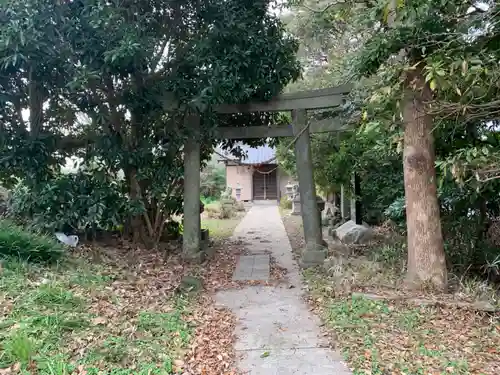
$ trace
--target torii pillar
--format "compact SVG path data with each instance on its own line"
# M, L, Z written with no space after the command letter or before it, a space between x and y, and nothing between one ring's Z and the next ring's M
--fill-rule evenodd
M203 260L204 254L201 248L201 228L200 205L200 165L201 167L199 138L200 130L200 117L196 114L191 114L186 116L186 126L189 130L189 136L184 145L184 200L183 211L184 215L183 230L183 257L187 260L191 260L199 262Z
M303 222L304 235L306 244L301 256L300 265L303 267L315 266L322 263L326 258L327 252L323 244L323 240L319 213L316 198L316 191L313 172L313 167L307 116L306 110L292 110L292 123L294 136L297 137L295 144L296 167L299 183L301 211Z

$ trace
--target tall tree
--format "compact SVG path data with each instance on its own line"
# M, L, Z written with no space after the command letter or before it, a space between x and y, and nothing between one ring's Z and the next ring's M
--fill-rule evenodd
M403 142L403 157L408 233L408 279L418 285L428 282L441 289L446 288L447 276L436 184L434 134L436 129L445 124L443 108L457 115L459 107L466 114L470 109L465 102L475 99L453 98L457 106L443 100L445 92L449 99L451 90L459 95L470 92L478 78L476 74L466 73L467 78L476 76L475 80L469 81L469 88L457 83L462 81L455 72L450 71L451 78L446 77L447 66L454 67L461 54L470 55L495 45L497 24L491 19L497 15L494 4L455 1L451 0L437 3L433 1L405 2L399 1L379 1L316 2L306 1L291 1L302 13L308 14L311 20L308 24L334 40L345 35L358 46L353 60L348 57L347 77L352 78L364 76L376 77L365 105L367 110L363 118L384 123L401 135ZM401 130L395 128L393 124L402 124ZM475 112L485 107L474 106ZM381 112L390 115L380 117ZM480 69L483 75L487 70Z

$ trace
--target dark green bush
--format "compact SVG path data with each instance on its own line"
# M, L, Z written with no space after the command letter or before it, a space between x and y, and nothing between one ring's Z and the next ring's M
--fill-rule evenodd
M7 220L0 220L0 257L15 257L32 262L53 262L60 258L64 252L64 247L54 239L23 228Z
M406 208L405 197L398 197L386 208L384 212L384 216L389 219L398 224L403 223L405 224L406 214L405 208Z
M225 173L226 173L224 165L209 163L204 169L201 173L200 190L202 196L211 200L219 198L221 194L224 190L226 186L226 178Z
M83 232L91 229L110 230L123 225L131 209L129 200L124 193L124 187L121 182L96 173L81 172L76 174L62 174L53 179L34 187L30 187L20 184L13 189L9 210L9 214L14 220L47 232L61 231L68 232Z

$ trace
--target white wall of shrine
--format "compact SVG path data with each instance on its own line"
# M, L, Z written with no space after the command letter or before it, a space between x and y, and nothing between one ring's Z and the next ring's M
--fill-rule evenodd
M241 187L241 192L240 201L248 201L252 200L252 169L250 166L230 165L226 165L226 186L230 186L232 189L232 196L237 200L236 193L236 188L239 184Z

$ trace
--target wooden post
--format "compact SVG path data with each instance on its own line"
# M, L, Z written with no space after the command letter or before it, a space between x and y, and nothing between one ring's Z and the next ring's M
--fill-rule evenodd
M343 185L341 185L340 203L341 215L342 220L349 220L350 212L349 201L347 196L346 187Z
M186 259L195 260L202 260L202 256L200 239L201 233L200 202L200 146L199 141L200 119L198 115L188 115L186 119L186 126L189 127L190 134L184 145L184 217L183 240L183 255Z
M362 209L361 194L360 177L355 171L352 178L353 180L353 190L354 194L353 201L351 208L351 218L357 225L362 225Z
M292 119L294 136L298 138L295 143L296 166L299 183L300 201L306 247L302 255L301 264L305 266L321 265L326 256L323 246L323 241L316 198L316 193L313 172L313 167L309 132L307 128L307 115L306 110L292 110Z

